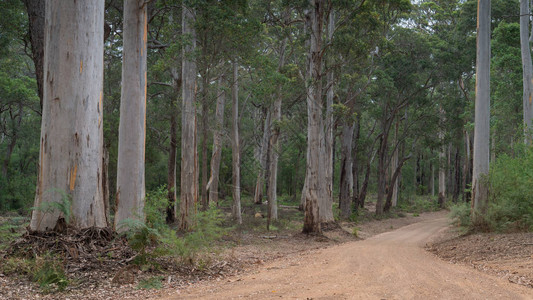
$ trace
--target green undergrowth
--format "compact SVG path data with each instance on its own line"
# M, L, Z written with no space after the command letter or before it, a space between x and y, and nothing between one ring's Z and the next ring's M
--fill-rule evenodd
M501 232L533 231L533 149L527 149L515 157L504 155L497 158L495 162L491 165L488 178L489 188L489 202L488 209L481 226L474 226L471 221L471 207L470 203L461 203L451 207L451 212L450 216L454 224L466 230L479 230Z
M213 207L206 211L199 211L192 223L195 225L187 232L179 232L166 224L165 220L167 204L167 189L163 186L147 194L146 199L145 211L146 215L146 222L130 219L125 220L120 226L124 226L128 229L126 233L130 246L138 253L133 262L143 267L157 265L157 258L166 256L174 258L179 263L188 263L193 264L197 263L202 254L213 250L217 240L227 233L228 228L221 226L224 219L221 212L217 208Z

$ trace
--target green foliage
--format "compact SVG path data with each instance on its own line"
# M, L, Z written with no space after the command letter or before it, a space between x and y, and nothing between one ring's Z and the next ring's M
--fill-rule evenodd
M190 232L184 233L180 237L176 231L169 229L162 230L158 246L154 252L157 255L169 255L186 262L194 263L199 254L213 248L214 242L225 234L228 229L222 227L223 217L221 212L213 206L205 212L199 212L196 217L194 223L195 225Z
M359 229L358 227L354 227L352 230L352 235L356 237L359 237Z
M24 233L24 228L27 224L24 218L20 217L16 217L14 218L10 218L5 222L0 222L0 251L5 249L5 248L9 247L10 242L11 242Z
M470 203L464 202L456 204L455 204L450 207L450 212L449 217L452 221L452 224L458 227L463 228L465 229L470 227L471 225L471 208Z
M490 200L487 220L492 229L497 231L514 230L533 230L533 191L530 186L533 186L533 150L529 149L514 158L506 155L499 156L495 163L491 165L489 177L490 189Z
M438 211L440 209L438 204L437 199L432 198L427 196L413 196L406 200L401 200L398 205L398 209L402 212L406 212L410 213L417 214L424 212Z
M149 278L140 280L137 286L137 289L161 289L162 287L162 280L165 278L162 276L155 276Z
M223 215L215 206L204 212L199 212L195 218L194 223L195 225L190 232L180 234L168 227L165 223L165 217L167 204L166 191L166 187L163 186L151 192L147 193L145 209L146 217L146 222L133 219L126 219L119 225L119 229L127 228L126 233L130 246L139 253L133 262L141 266L154 263L153 258L161 256L172 256L183 261L194 262L197 255L212 248L214 241L218 239L228 231L222 227Z
M35 262L33 280L38 283L45 292L62 291L68 286L69 282L64 270L62 263L56 258L49 255L45 255L47 256L37 258Z
M60 212L68 225L72 212L71 213L72 200L71 195L62 190L54 188L44 192L47 193L56 193L61 196L59 200L60 201L45 202L38 206L31 209L36 210L45 213L51 213Z

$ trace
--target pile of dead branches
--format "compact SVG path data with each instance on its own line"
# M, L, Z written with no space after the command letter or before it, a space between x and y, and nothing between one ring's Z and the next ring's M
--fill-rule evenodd
M60 232L55 231L41 232L27 232L21 237L13 242L6 251L3 256L8 257L20 257L33 258L49 254L51 254L62 259L65 263L66 271L73 272L80 270L88 270L102 268L103 266L110 267L122 266L129 262L135 256L135 252L130 247L125 237L117 235L111 228L94 228L78 229L70 227Z

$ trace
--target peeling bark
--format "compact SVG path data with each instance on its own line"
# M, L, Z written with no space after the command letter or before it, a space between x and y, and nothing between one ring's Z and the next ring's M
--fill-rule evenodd
M192 8L182 5L182 32L186 39L189 39L187 44L183 46L182 55L182 115L181 154L181 176L179 229L183 231L187 231L192 229L195 215L198 197L198 176L196 116L196 81L197 71L196 62L190 57L195 50L196 46L196 35L193 22L194 20L194 12Z
M216 110L215 115L215 128L213 138L213 146L210 169L211 169L211 173L207 188L209 191L209 203L218 203L219 195L218 191L219 183L219 175L220 165L222 150L222 143L224 119L225 93L223 86L225 77L221 76L218 83L219 87L217 98Z
M122 72L122 82L117 169L117 198L122 199L117 204L114 221L115 229L121 231L128 228L121 228L121 223L127 219L134 219L144 221L145 217L144 211L145 197L145 144L146 128L147 58L147 8L143 0L124 1L123 57Z
M63 201L65 195L72 200L71 214L71 224L77 228L106 227L105 207L103 195L103 126L102 122L103 110L103 54L104 0L76 1L51 0L46 2L43 95L43 103L38 180L34 207L40 207L46 203ZM47 212L38 209L33 211L29 229L36 231L52 230L64 215L60 211Z

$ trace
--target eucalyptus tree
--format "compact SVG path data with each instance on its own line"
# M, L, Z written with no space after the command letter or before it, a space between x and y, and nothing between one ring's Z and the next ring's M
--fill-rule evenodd
M186 41L183 47L182 66L182 113L181 154L181 185L179 225L179 230L190 230L194 224L194 218L196 214L196 206L198 198L198 166L197 143L196 108L196 88L197 66L195 60L192 56L196 48L196 33L194 25L194 9L183 4L182 9L182 33Z
M123 55L119 135L118 150L117 175L116 209L114 221L116 229L120 229L121 222L127 219L133 219L144 220L145 188L145 152L146 118L147 76L147 43L148 27L147 4L144 0L124 1Z
M303 233L321 233L321 222L326 219L322 214L327 214L326 207L330 206L326 191L327 187L324 174L326 166L325 161L325 154L324 133L322 111L323 107L322 100L322 88L323 43L322 36L326 6L326 2L321 0L310 0L309 7L306 12L306 27L309 32L309 50L307 54L306 94L308 124L307 135L308 142L306 179L302 193L302 197L304 200L304 222Z
M350 217L352 200L359 198L359 180L360 166L362 162L351 147L359 149L360 127L359 119L369 101L367 90L371 83L372 74L376 69L376 60L383 50L385 43L385 37L395 19L387 19L390 13L397 10L401 11L405 4L400 1L395 2L384 8L380 2L358 1L355 7L351 6L346 7L341 6L336 9L340 25L335 29L335 36L330 40L333 50L328 54L332 59L329 67L340 73L335 84L337 100L335 104L337 121L337 125L342 126L341 141L341 153L339 206L342 217ZM378 9L384 9L388 13L376 13ZM354 188L353 197L350 193Z
M389 208L393 184L397 178L404 162L411 157L408 152L401 157L397 165L393 167L392 178L388 179L387 172L394 152L405 138L399 135L391 146L389 140L396 119L402 116L407 108L411 106L418 106L416 111L421 112L427 104L427 91L432 87L433 69L431 58L431 52L425 35L408 28L396 27L393 32L392 44L387 52L380 60L381 69L376 72L376 82L372 89L372 93L378 104L375 108L375 115L378 121L380 132L377 137L378 141L377 192L376 214L379 215ZM407 120L411 123L418 122L422 118L408 117ZM408 130L403 133L408 135Z
M525 139L527 144L532 144L531 131L533 130L532 125L533 111L532 107L533 95L533 69L531 56L530 33L530 28L531 10L529 6L530 2L529 0L520 0L520 42L522 63L523 83L523 119Z
M34 206L39 208L33 211L30 226L30 230L43 231L52 229L69 217L68 211L47 210L45 206L52 207L50 203L72 200L71 215L74 226L82 228L94 226L104 228L107 224L104 208L102 167L103 145L102 117L103 113L103 70L104 0L78 2L46 1L45 30L43 108L38 179Z
M491 24L491 0L481 0L478 2L477 25L476 83L475 114L473 169L472 196L472 220L474 224L482 223L488 206L488 186L484 176L488 176L489 166L490 108L490 56L491 48L490 44Z

